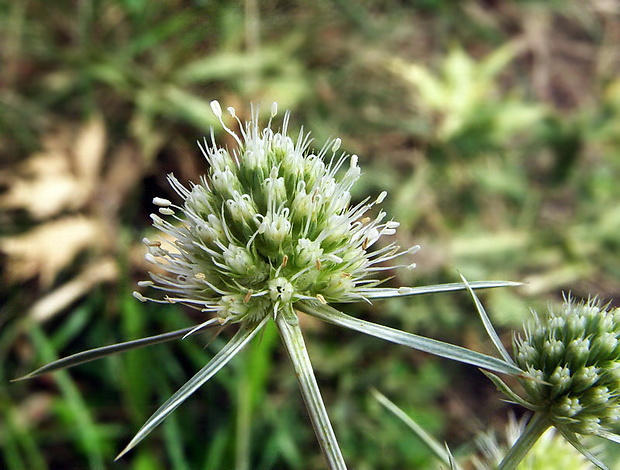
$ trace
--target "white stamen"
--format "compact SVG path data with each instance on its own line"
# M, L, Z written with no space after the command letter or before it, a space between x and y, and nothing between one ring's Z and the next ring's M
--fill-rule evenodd
M145 254L145 260L150 263L153 264L157 264L157 262L153 254L149 252Z
M387 195L387 193L386 191L382 191L378 197L377 196L376 202L377 204L381 204L383 202Z
M220 104L217 100L211 100L210 105L211 109L214 115L220 120L222 119L222 112Z
M147 300L142 294L136 291L135 290L132 294L134 298L135 298L141 302L146 302Z
M273 102L271 106L271 111L270 115L272 119L274 117L277 115L278 109L278 104L277 102Z
M160 207L158 211L159 211L160 214L165 215L173 215L175 214L174 210L171 209L167 207Z
M326 255L326 258L331 261L335 263L342 263L343 261L343 259L334 254L330 254L332 253Z
M340 138L336 138L333 143L331 149L333 153L337 152L340 149L341 143L342 142Z
M136 284L141 287L149 287L154 285L153 281L149 281L148 280L144 281L140 281Z
M171 205L173 203L167 199L158 197L154 197L152 201L155 205L163 207L167 207Z
M358 156L356 155L352 155L350 159L350 167L351 169L355 169L357 167L358 163ZM340 140L339 138L338 140Z

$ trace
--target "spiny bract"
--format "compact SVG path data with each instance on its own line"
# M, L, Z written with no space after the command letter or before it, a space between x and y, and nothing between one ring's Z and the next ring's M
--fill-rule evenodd
M567 299L560 309L553 309L542 319L537 318L533 325L526 329L525 338L516 338L514 342L516 363L527 373L520 380L527 394L526 399L531 409L545 414L558 429L581 434L599 434L610 431L620 420L620 313L620 309L606 310L595 299L581 304Z
M296 141L287 135L289 112L285 114L281 130L275 133L270 127L278 107L274 104L267 127L260 129L257 109L253 111L251 120L242 125L233 108L227 109L239 124L240 136L224 124L219 103L215 101L210 104L222 126L236 141L237 147L231 151L217 146L212 132L210 141L199 145L210 166L208 175L187 189L172 174L167 177L173 188L184 201L180 207L165 199L155 198L160 214L177 220L173 224L155 213L151 216L155 227L169 236L157 241L144 240L149 250L147 260L168 273L151 273L152 281L142 281L140 286L150 286L172 293L163 302L181 302L215 314L221 323L259 320L267 315L288 311L294 302L306 299L326 302L348 302L371 298L382 290L375 287L382 281L371 276L385 269L381 264L404 254L416 252L418 246L402 252L394 243L370 251L381 236L394 234L398 223L384 220L386 215L382 210L373 219L364 215L386 197L385 191L372 203L367 199L352 207L350 189L360 176L357 156L338 152L341 139L327 142L318 153L309 153L310 136L302 131ZM136 291L135 296L143 301L148 299Z

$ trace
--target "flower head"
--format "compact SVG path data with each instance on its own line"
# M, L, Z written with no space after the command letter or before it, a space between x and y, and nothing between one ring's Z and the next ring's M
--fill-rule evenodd
M545 318L537 318L534 324L526 329L524 337L515 338L514 343L516 364L527 372L520 380L532 409L544 413L558 429L585 435L609 432L620 420L620 320L620 309L607 310L594 300L579 304L568 298L560 308L550 308Z
M373 201L366 199L352 206L350 188L361 177L357 156L339 152L340 139L329 141L316 153L309 151L310 137L302 131L296 140L288 135L289 113L285 114L281 131L272 130L272 118L264 129L260 127L258 112L254 111L249 122L241 123L232 107L228 111L239 122L240 134L235 133L224 124L219 103L215 100L211 105L222 126L236 140L237 148L230 150L218 146L213 136L200 147L210 166L208 175L187 189L172 174L167 178L183 201L179 207L162 198L153 199L161 214L152 214L154 227L168 235L172 242L145 242L149 250L146 259L167 273L151 275L153 282L142 283L169 292L165 301L186 303L216 315L221 323L249 321L255 323L267 315L290 310L291 305L300 300L317 300L322 303L355 301L372 297L381 280L373 276L386 268L382 264L419 248L402 251L393 243L376 248L376 243L383 235L393 235L399 223L386 219L383 210L370 217L366 214L387 195L384 191ZM270 118L275 117L278 109L274 105ZM136 294L141 301L147 298Z
M293 365L318 440L330 469L342 469L346 467L319 390L297 317L298 311L326 321L395 343L502 373L520 373L518 368L501 360L451 345L349 316L329 306L328 302L343 302L513 285L502 281L442 284L412 287L377 287L384 281L379 274L392 267L387 262L419 250L417 246L403 251L393 243L376 243L381 237L394 234L398 224L386 219L386 212L371 210L385 199L386 193L382 193L373 201L366 199L352 206L350 189L360 176L357 157L339 153L340 139L331 140L315 153L310 151L310 136L302 131L296 140L288 136L289 113L285 113L281 130L275 132L271 126L278 107L273 105L267 127L260 128L258 112L254 111L249 122L241 123L232 107L227 109L239 125L239 135L224 124L219 103L213 100L211 106L222 127L237 142L233 150L218 147L212 134L200 147L210 166L208 174L188 189L171 174L168 181L183 201L179 206L164 198L154 198L159 214L152 214L153 224L162 234L159 241L143 240L149 249L144 258L158 268L149 281L139 281L139 287L150 287L167 292L163 300L151 299L138 292L133 295L141 301L181 303L200 309L208 318L198 326L85 351L53 362L23 377L28 378L130 349L188 336L201 329L219 324L239 324L236 333L214 357L155 411L119 456L123 455L143 439L194 392L221 369L273 319Z

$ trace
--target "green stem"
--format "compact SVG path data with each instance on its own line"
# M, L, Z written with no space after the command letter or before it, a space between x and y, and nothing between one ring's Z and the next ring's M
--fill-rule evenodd
M237 410L237 433L235 443L236 450L235 467L236 470L247 470L250 468L249 463L251 435L251 422L252 408L251 404L252 398L249 390L250 386L250 371L247 362L251 352L247 350L240 353L244 355L241 362L240 373L237 388L238 403ZM256 345L248 345L251 347Z
M499 465L497 470L511 470L516 469L519 464L529 451L542 435L551 425L547 416L541 413L535 413L523 432Z
M322 451L330 470L346 470L346 465L338 444L325 407L313 370L300 327L295 314L291 312L289 316L283 312L279 312L276 321L280 335L285 345L294 367L305 404Z

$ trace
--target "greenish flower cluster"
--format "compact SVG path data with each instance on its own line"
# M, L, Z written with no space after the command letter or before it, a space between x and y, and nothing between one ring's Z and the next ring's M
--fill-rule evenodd
M386 197L385 191L374 201L365 200L351 207L350 187L361 177L356 155L338 154L340 139L331 140L317 153L308 152L310 137L302 131L296 141L287 135L289 115L285 115L282 130L271 130L271 119L265 128L259 127L257 111L245 125L237 118L233 108L228 108L229 114L239 122L240 136L225 126L219 103L215 101L211 105L222 126L236 140L237 148L232 151L219 147L213 137L200 146L210 166L208 175L188 190L172 174L167 178L184 203L179 208L166 199L154 198L160 214L176 220L170 221L157 214L152 215L154 226L166 235L159 241L144 240L149 249L146 259L166 273L151 273L152 281L144 281L139 285L155 287L171 293L164 301L185 303L215 314L221 323L260 320L270 313L289 312L292 304L300 300L318 301L322 303L359 301L383 293L373 275L387 268L381 264L405 254L417 251L417 246L403 252L393 243L374 249L375 242L384 235L394 235L398 222L384 221L386 214L381 210L371 218L365 214ZM141 300L148 300L141 293L134 293ZM278 112L274 105L271 118ZM166 239L174 240L166 246Z
M567 299L560 309L550 309L547 315L525 330L525 338L514 338L515 361L526 373L519 379L527 395L526 400L532 410L542 413L560 430L586 435L610 431L620 420L620 313L620 309L607 310L594 300L579 304Z

